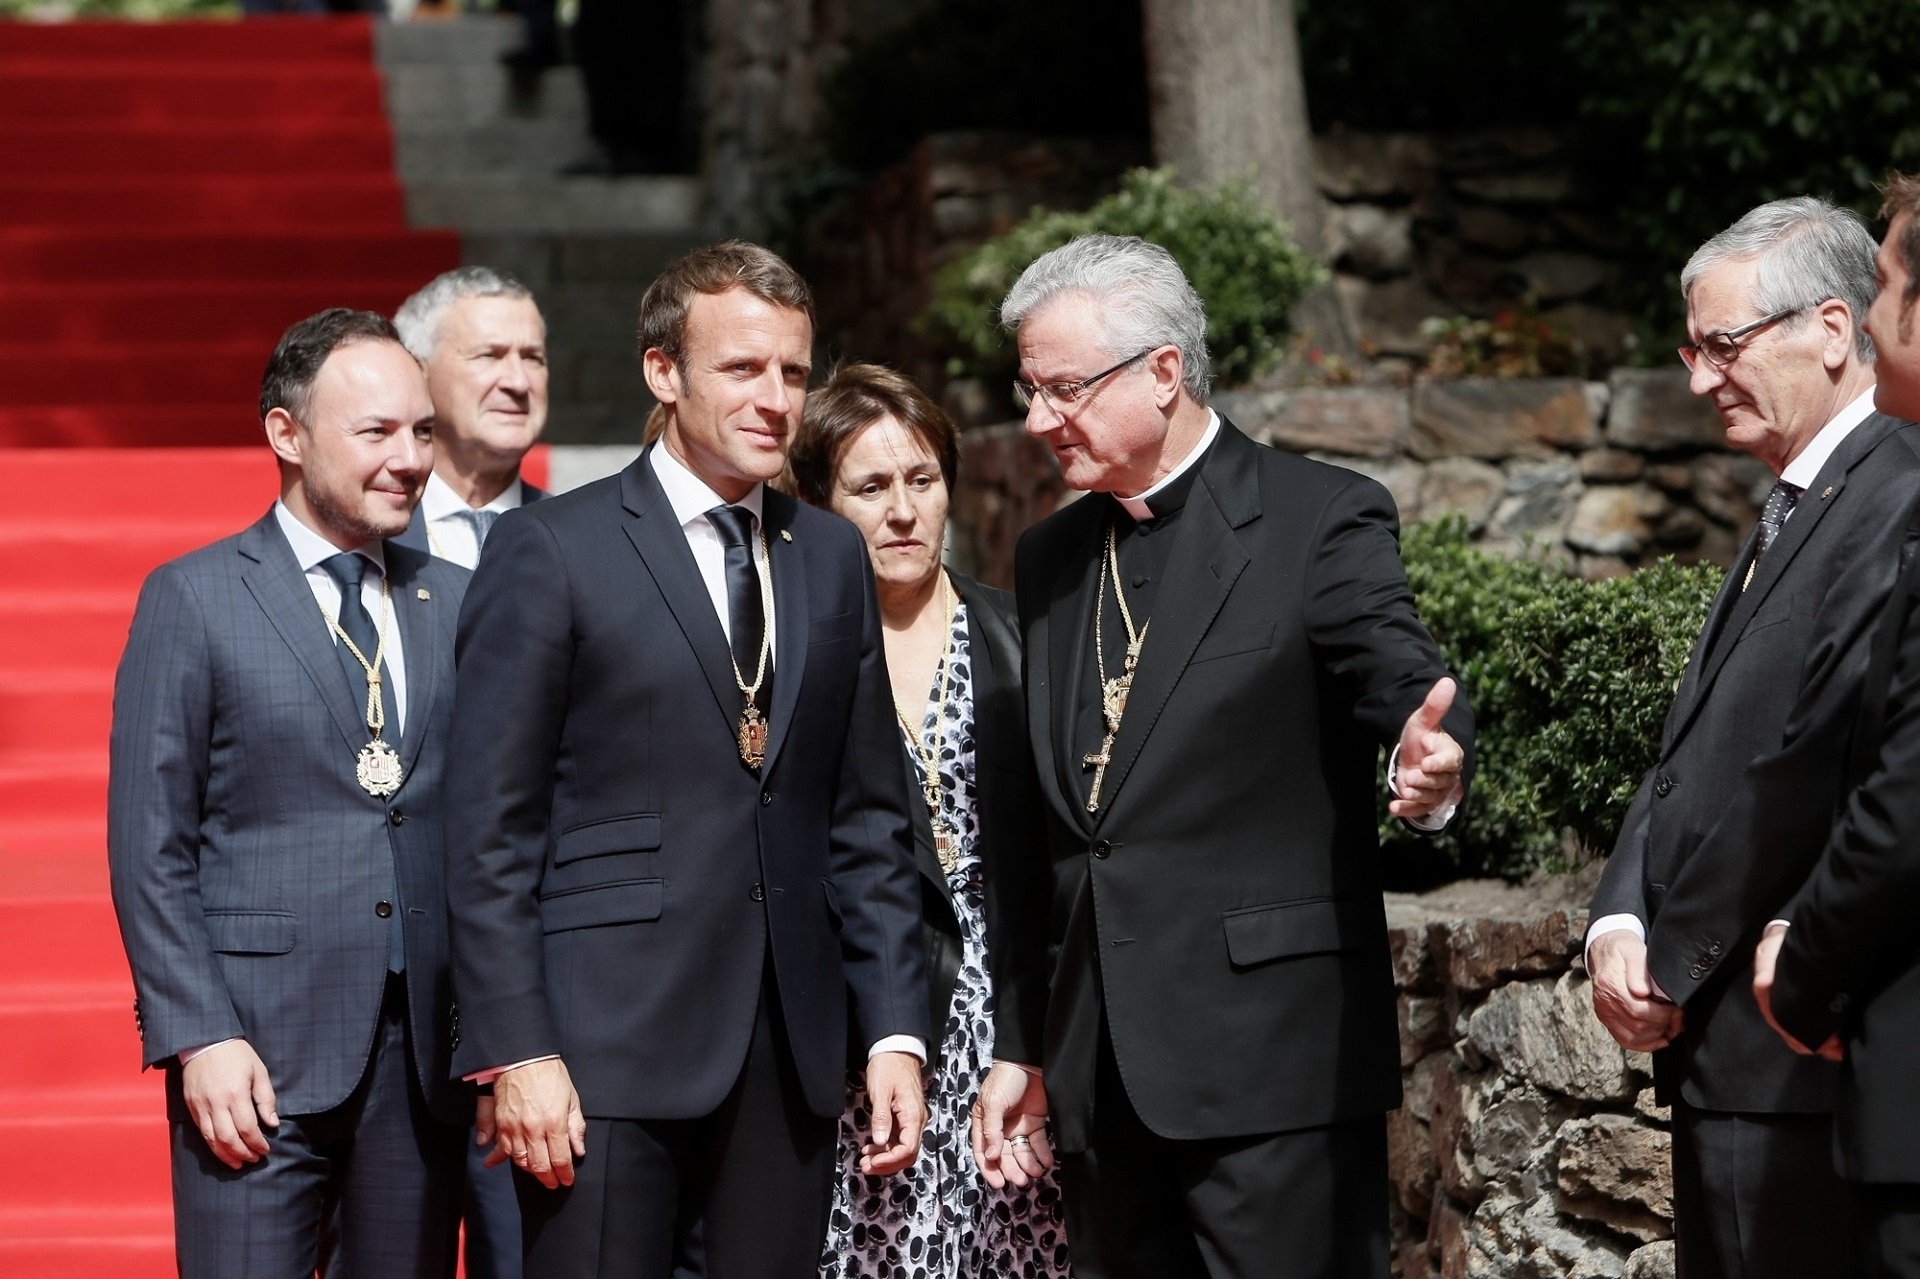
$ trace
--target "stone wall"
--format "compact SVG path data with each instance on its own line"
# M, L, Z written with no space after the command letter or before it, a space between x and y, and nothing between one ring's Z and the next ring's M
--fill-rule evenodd
M1482 545L1510 554L1530 545L1593 577L1618 574L1670 553L1680 560L1729 564L1763 504L1772 476L1761 463L1726 447L1718 414L1688 393L1684 370L1620 369L1602 383L1569 379L1416 381L1410 386L1310 387L1221 393L1214 399L1219 410L1259 440L1369 474L1390 489L1405 524L1453 512L1465 516ZM1020 532L1067 496L1048 451L1010 423L964 433L954 532L961 564L996 583L1010 580L1012 547Z
M1564 876L1522 889L1496 882L1461 882L1422 896L1388 895L1388 922L1397 991L1405 1103L1388 1118L1394 1273L1402 1279L1520 1276L1526 1279L1669 1279L1673 1272L1668 1112L1653 1103L1649 1057L1620 1050L1594 1017L1579 951L1591 878Z

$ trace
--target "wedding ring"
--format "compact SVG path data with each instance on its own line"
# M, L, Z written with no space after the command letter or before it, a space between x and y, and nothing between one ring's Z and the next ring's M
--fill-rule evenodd
M526 1162L530 1156L528 1151L523 1150L513 1154L513 1159L517 1162Z
M1015 1146L1030 1146L1030 1140L1028 1136L1024 1135L1015 1135L1009 1139L1009 1144Z

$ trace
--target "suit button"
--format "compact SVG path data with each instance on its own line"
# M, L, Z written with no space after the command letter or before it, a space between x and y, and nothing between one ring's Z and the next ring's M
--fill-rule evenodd
M393 906L389 901L381 900L376 905L374 909L376 915L383 919L391 917L393 913Z
M1699 980L1704 976L1705 970L1700 964L1696 963L1689 968L1689 975L1695 980Z
M396 827L404 824L407 819L403 811L396 809L390 811L389 818L391 824Z
M1110 841L1103 839L1096 842L1092 847L1091 851L1093 856L1100 859L1105 859L1110 856L1112 845Z
M1665 797L1672 791L1674 783L1671 778L1662 773L1657 776L1654 787L1655 794L1659 797Z
M1709 955L1716 958L1722 954L1722 947L1719 943L1715 942L1709 944L1708 951Z
M765 892L762 884L755 882L750 889L749 895L751 900L755 902L763 902L765 897Z
M760 798L760 802L762 806L770 806L774 801L774 793L770 791L762 791Z

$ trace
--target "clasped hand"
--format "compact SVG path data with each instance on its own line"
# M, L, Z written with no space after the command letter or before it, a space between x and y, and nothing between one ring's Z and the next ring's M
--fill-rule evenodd
M1451 677L1441 677L1406 722L1400 737L1394 780L1396 796L1388 805L1389 814L1402 818L1425 818L1460 800L1464 796L1463 749L1441 725L1458 691L1456 683Z

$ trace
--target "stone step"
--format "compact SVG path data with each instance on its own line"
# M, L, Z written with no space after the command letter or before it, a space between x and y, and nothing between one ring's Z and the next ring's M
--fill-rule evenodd
M410 183L489 174L517 174L543 181L556 178L559 166L587 152L591 142L581 121L563 117L510 117L476 128L456 120L440 119L406 124L394 130L395 167L404 182Z
M513 272L543 299L547 289L573 284L627 285L635 305L645 287L672 258L711 239L696 225L642 233L593 233L561 234L531 230L471 230L462 237L463 260L468 264L485 264Z
M464 230L536 230L560 232L673 231L699 224L703 194L701 181L691 177L584 178L531 181L524 176L507 174L409 182L406 194L408 221L415 227L452 227Z
M521 21L511 16L469 15L454 19L397 23L381 22L374 24L376 61L383 69L405 65L452 65L494 63L501 52L520 43Z
M543 76L532 86L519 85L503 67L491 60L469 64L401 64L383 69L389 117L401 129L426 121L443 121L466 125L478 131L497 121L518 117L578 120L584 136L586 113L584 90L578 75L561 69Z

